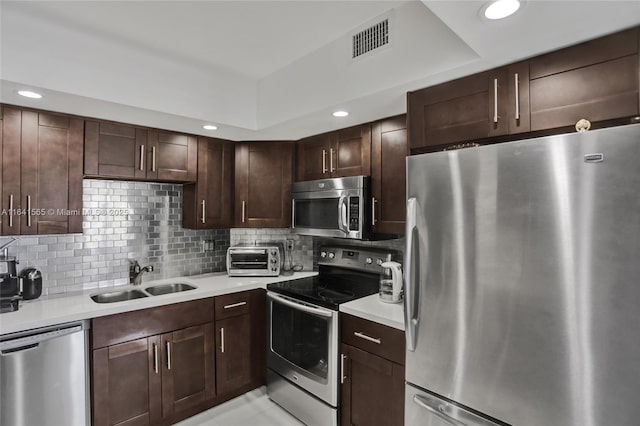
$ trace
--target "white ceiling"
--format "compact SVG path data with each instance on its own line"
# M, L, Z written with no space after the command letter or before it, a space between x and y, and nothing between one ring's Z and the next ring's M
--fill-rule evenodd
M5 1L0 2L0 101L10 103L236 140L293 139L405 112L405 91L417 89L640 24L640 1L527 1L517 15L494 23L478 17L483 1L302 1ZM355 60L350 59L351 35L385 17L391 21L391 45ZM17 96L16 90L27 87L38 89L46 96L38 102ZM352 115L339 121L331 116L332 110L346 108ZM220 126L216 132L207 132L200 127L209 121Z

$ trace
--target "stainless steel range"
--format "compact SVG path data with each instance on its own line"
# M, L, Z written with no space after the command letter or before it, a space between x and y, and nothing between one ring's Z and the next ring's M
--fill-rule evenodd
M267 393L270 398L309 426L326 426L338 424L338 402L339 336L338 309L340 304L362 297L377 293L379 288L380 263L397 257L397 252L349 247L321 247L319 262L319 275L305 279L282 282L267 285L269 328L268 375Z

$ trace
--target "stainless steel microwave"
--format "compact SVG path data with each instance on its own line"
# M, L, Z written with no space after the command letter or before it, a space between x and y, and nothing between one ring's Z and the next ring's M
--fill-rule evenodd
M292 216L291 227L293 232L305 235L346 238L353 239L366 239L369 235L370 224L368 220L370 216L370 185L368 176L352 176L354 177L335 178L293 183L291 192L292 202Z

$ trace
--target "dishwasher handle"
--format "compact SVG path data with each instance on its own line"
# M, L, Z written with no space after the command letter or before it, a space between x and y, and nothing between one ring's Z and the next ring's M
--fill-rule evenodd
M14 338L10 336L3 336L4 340L0 341L0 356L9 355L13 353L36 348L41 343L45 341L81 331L88 328L84 323L73 323L65 325L42 329L43 331L33 330L27 335L20 333Z

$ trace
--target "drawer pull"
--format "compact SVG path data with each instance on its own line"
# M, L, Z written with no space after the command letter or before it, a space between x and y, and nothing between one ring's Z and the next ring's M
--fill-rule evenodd
M354 332L354 335L368 341L373 342L377 344L381 344L381 340L382 339L378 338L371 337L361 332Z
M227 309L229 309L245 305L248 303L246 301L242 301L237 303L226 305L222 308Z

